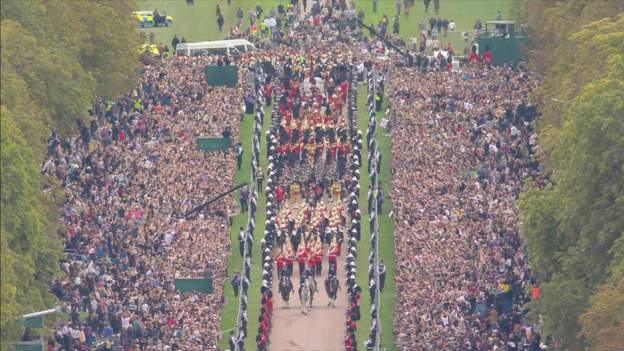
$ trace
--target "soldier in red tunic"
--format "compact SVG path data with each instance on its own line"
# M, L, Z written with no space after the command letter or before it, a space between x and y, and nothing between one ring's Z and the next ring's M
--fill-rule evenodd
M281 278L283 271L286 265L286 261L282 253L279 253L277 257L276 262L278 278Z
M292 250L289 246L286 252L285 259L286 268L288 276L291 277L293 272L294 259L293 255Z
M299 247L297 253L297 259L299 267L299 270L300 276L303 275L305 268L305 264L308 256L307 251L305 247L305 245L299 245Z

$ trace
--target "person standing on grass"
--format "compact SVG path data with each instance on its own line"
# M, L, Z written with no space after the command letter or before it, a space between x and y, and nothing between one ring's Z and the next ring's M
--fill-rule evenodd
M251 9L249 12L249 17L250 25L253 25L255 23L256 19L256 14L255 10Z
M237 297L238 297L241 281L239 272L235 272L231 281L231 284L234 292L234 296Z
M442 27L443 23L441 19L438 17L436 20L436 25L437 33L440 34L442 33Z
M373 13L376 13L377 11L377 1L379 0L372 0L373 2Z
M383 259L382 259L379 265L379 283L380 291L383 291L385 285L386 271L386 267L384 263Z
M433 0L434 4L434 9L436 17L437 16L439 15L440 5L440 0Z
M237 146L237 167L239 171L241 170L243 158L244 150L243 146L241 142L239 142Z
M399 20L399 15L396 15L394 19L393 28L393 34L397 34L398 36L400 27Z
M244 16L244 12L242 8L240 7L239 7L236 13L236 15L239 21L238 22L239 27L242 24Z
M249 197L249 191L246 184L241 188L240 193L240 199L241 213L245 212L248 210L248 206L247 202Z
M382 208L384 200L383 188L382 190L381 186L378 190L377 199L377 211L380 216L383 213Z
M396 5L397 15L400 15L401 13L402 0L396 0Z
M216 15L218 18L221 14L221 9L220 4L217 4L216 7Z
M245 230L242 228L244 227L240 227L239 235L238 239L239 243L239 252L242 258L244 255L244 251L245 239L246 235L245 234Z
M425 13L428 13L428 11L431 0L423 0L423 1L425 8Z
M173 38L171 43L173 48L174 53L175 51L177 46L180 42L180 41L177 36L177 33Z
M224 18L221 13L220 15L219 13L217 20L218 29L220 33L222 33L224 22Z

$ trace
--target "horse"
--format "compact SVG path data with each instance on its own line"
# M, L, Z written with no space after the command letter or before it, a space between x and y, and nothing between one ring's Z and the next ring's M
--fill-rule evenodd
M328 296L330 300L327 306L331 306L331 307L335 308L335 301L337 297L337 292L339 288L340 290L339 282L336 276L334 275L330 275L325 281L325 288Z
M292 281L290 279L287 275L282 275L279 285L279 290L282 297L282 299L285 303L287 309L289 306L289 297L291 292L294 292Z
M301 285L300 290L300 299L302 306L302 313L307 315L308 309L308 305L310 309L312 306L313 296L315 289L315 285L311 277L307 277Z

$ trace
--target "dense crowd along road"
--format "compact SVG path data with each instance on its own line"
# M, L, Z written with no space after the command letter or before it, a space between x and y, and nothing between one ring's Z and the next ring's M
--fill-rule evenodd
M366 174L371 182L368 210L371 230L382 213L383 195L392 197L394 205L397 301L393 329L397 350L540 350L544 342L536 325L526 319L526 303L540 298L540 286L532 273L520 231L517 201L525 180L531 178L539 187L548 181L537 157L536 109L529 100L538 83L526 67L494 67L489 49L482 57L475 52L457 68L453 64L453 50L431 56L425 50L405 58L388 52L383 40L363 40L347 2L314 2L311 12L294 21L286 34L258 40L265 49L237 56L177 56L144 66L138 86L118 101L96 100L89 124L79 123L80 135L64 139L54 131L48 142L48 158L41 169L45 176L59 180L65 192L59 234L64 244L63 277L54 281L51 288L71 318L55 324L51 350L85 350L102 338L125 349L158 350L216 349L220 334L220 311L227 274L227 261L236 244L229 241L231 217L238 209L231 195L187 218L186 212L234 186L235 170L241 168L243 149L205 153L196 148L196 137L226 135L239 141L241 106L255 118L251 157L253 182L238 193L242 212L252 208L248 228L241 228L238 252L244 257L240 311L229 348L244 351L247 338L254 337L258 351L328 347L337 350L376 349L378 301L373 298L371 335L364 345L358 345L357 334L362 293L379 294L378 259L371 259L371 267L356 267L357 243L361 238L360 180L363 134L356 124L355 95L356 84L368 84L378 90L369 96L369 122L366 140L371 151ZM204 65L237 66L242 81L236 88L212 87L205 82ZM384 97L389 100L389 119L383 127L392 135L392 155L380 155L375 145L376 112L380 111ZM172 280L184 277L209 277L214 280L214 294L177 291ZM259 191L267 194L260 257L251 257ZM247 329L248 289L260 290L261 299L258 331ZM377 183L381 157L390 157L393 179L389 195ZM322 325L340 337L311 340L305 328ZM369 268L368 293L356 283L356 270ZM267 170L259 168L260 139L266 148ZM250 264L262 266L262 276L252 278ZM260 134L264 118L271 118L271 126L265 135ZM289 307L303 312L300 316L281 310ZM264 106L273 106L271 115L264 116ZM250 73L254 82L245 81Z

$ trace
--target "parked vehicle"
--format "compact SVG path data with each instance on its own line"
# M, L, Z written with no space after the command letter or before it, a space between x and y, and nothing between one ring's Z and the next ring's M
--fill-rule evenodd
M159 27L163 26L168 27L173 25L173 19L171 16L167 16L166 13L162 14L157 11L132 11L132 16L136 19L138 27L142 28Z

